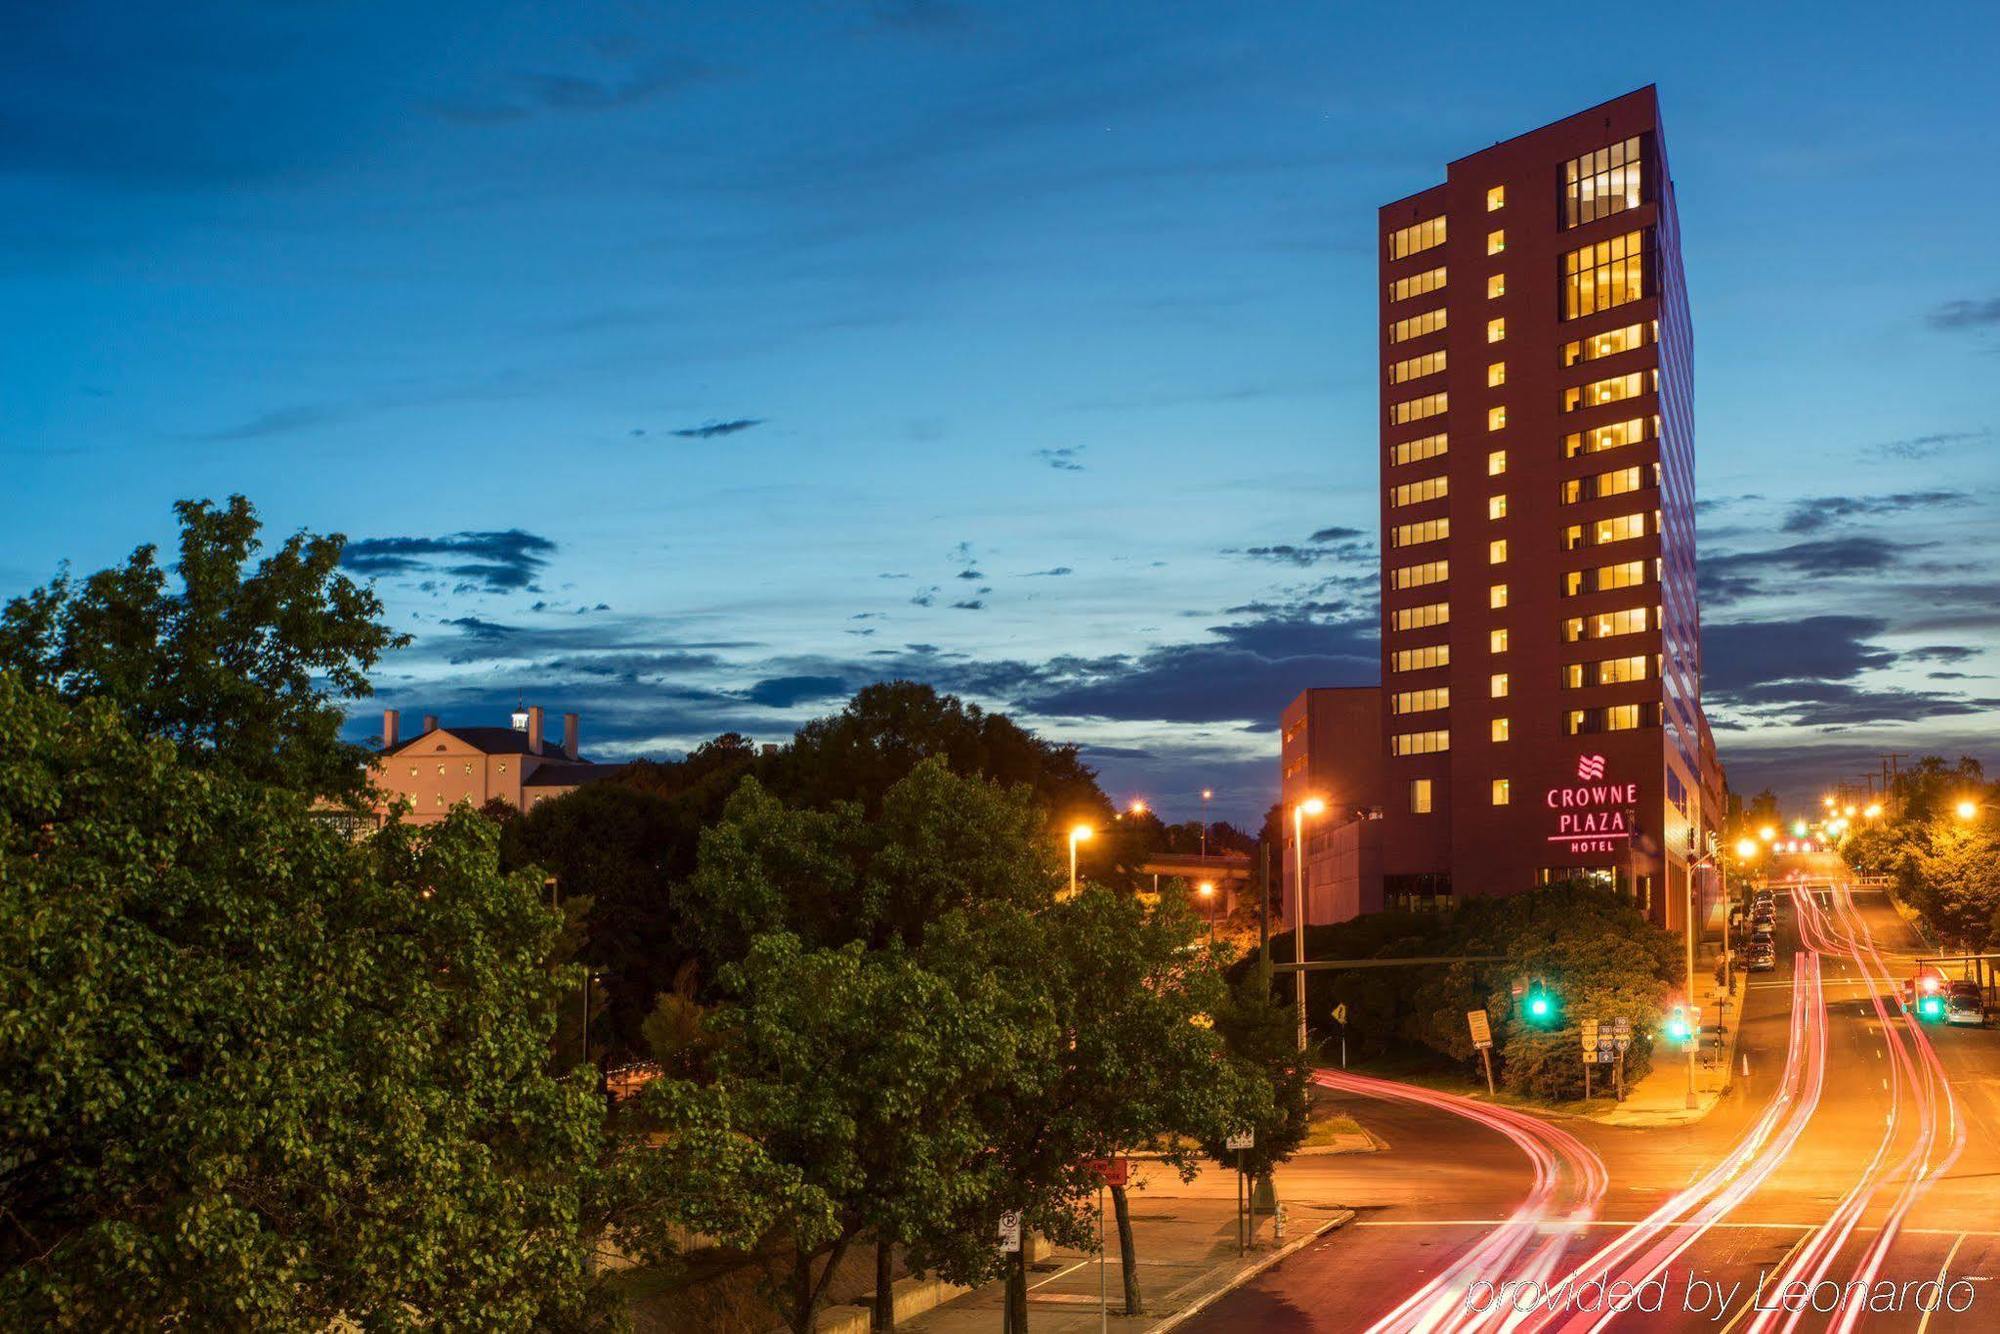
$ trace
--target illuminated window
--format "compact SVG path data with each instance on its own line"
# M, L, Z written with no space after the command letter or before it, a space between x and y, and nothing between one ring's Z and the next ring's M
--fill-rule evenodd
M1497 387L1505 384L1506 378L1506 366L1505 361L1490 363L1487 368L1487 383L1489 387Z
M1646 519L1643 513L1612 517L1598 521L1592 526L1592 544L1601 545L1642 537L1646 534Z
M1659 705L1655 702L1566 711L1565 717L1565 731L1571 735L1609 731L1629 730L1659 726Z
M1446 217L1440 216L1393 231L1389 237L1388 248L1389 258L1393 260L1433 248L1444 243L1446 239Z
M1502 806L1510 804L1510 780L1506 778L1496 778L1491 781L1491 805Z
M1446 369L1446 351L1442 348L1392 363L1387 379L1393 384L1441 372Z
M1488 476L1498 476L1504 474L1507 470L1507 454L1505 450L1493 450L1488 453Z
M1600 452L1642 442L1658 435L1658 416L1650 418L1636 418L1570 434L1565 437L1564 453L1566 458L1574 458L1581 454Z
M1657 370L1604 378L1584 385L1567 387L1564 391L1563 411L1568 412L1632 398L1649 391L1657 391Z
M1496 431L1504 428L1507 423L1507 410L1505 405L1496 405L1488 410L1487 417L1489 431Z
M1393 487L1391 494L1391 505L1397 507L1444 498L1448 495L1448 475L1440 475Z
M1401 714L1439 710L1449 708L1449 686L1394 693L1391 698L1393 714Z
M1396 609L1392 615L1392 626L1397 632L1449 623L1449 603L1440 601L1407 608Z
M1392 446L1391 451L1392 464L1402 465L1425 460L1445 454L1449 446L1446 433L1438 433Z
M1442 752L1449 749L1449 731L1445 729L1396 734L1392 736L1392 754L1399 756Z
M1501 609L1509 606L1508 584L1500 583L1489 586L1489 607L1493 609Z
M1506 322L1504 317L1488 320L1487 327L1487 342L1496 343L1504 340L1506 336Z
M1439 517L1395 526L1391 532L1391 547L1401 547L1443 540L1449 537L1449 517Z
M1657 321L1631 324L1622 328L1604 331L1586 338L1568 342L1562 350L1562 365L1566 367L1614 355L1644 346L1657 340Z
M1401 589L1427 585L1445 581L1449 575L1449 563L1446 559L1395 568L1392 572L1392 580L1394 588Z
M507 773L507 766L506 762L502 761L498 764L497 769L498 773L503 774Z
M1646 580L1646 561L1631 561L1584 570L1564 571L1562 586L1563 596L1572 596L1641 585Z
M1489 276L1487 283L1487 298L1492 299L1504 297L1506 289L1506 278L1504 273L1497 273Z
M1507 652L1509 647L1509 632L1507 628L1497 628L1489 631L1489 648L1492 653L1499 654Z
M1510 720L1505 717L1497 717L1491 720L1491 732L1490 739L1494 742L1507 742L1510 737Z
M1486 239L1486 252L1489 256L1503 253L1506 245L1504 229L1496 229L1489 232Z
M1577 318L1640 299L1644 294L1644 233L1632 232L1568 252L1563 257L1565 319Z
M1640 139L1632 137L1571 160L1563 165L1563 222L1565 227L1576 226L1640 206L1642 184Z
M1390 301L1398 301L1444 288L1448 272L1441 266L1425 272L1392 281L1387 286Z
M1563 503L1569 504L1624 494L1642 489L1646 484L1646 472L1641 466L1633 466L1578 479L1573 479L1563 482L1561 491Z
M1495 673L1490 676L1489 688L1491 698L1503 698L1509 695L1510 690L1509 675L1505 673Z
M1601 639L1648 631L1656 622L1651 617L1651 609L1643 606L1598 614L1594 616L1568 618L1564 624L1564 638L1566 642Z
M1429 334L1445 328L1447 324L1447 308L1440 308L1395 321L1389 327L1389 342L1393 344Z
M1439 392L1391 405L1390 416L1393 424L1400 424L1437 415L1448 410L1447 393Z
M1508 545L1505 538L1489 540L1489 564L1496 564L1505 563L1508 558Z
M1505 186L1500 186L1490 187L1486 194L1486 209L1490 212L1498 210L1505 206Z
M1504 493L1489 497L1488 505L1489 520L1497 520L1504 519L1507 514L1507 497Z
M1432 812L1432 779L1414 779L1410 785L1410 812L1417 814L1427 814Z
M1429 669L1448 666L1450 659L1449 644L1434 644L1412 649L1397 650L1391 656L1391 670L1397 672Z

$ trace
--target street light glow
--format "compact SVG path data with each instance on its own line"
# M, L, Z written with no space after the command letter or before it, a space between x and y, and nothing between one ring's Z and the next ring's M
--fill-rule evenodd
M1747 837L1739 840L1736 845L1736 851L1739 858L1746 860L1753 858L1759 852L1759 846L1757 842Z
M1128 809L1133 815L1144 815L1149 809L1146 802L1142 799L1136 798L1130 802Z
M1869 819L1879 818L1882 813L1882 808L1880 804L1870 804L1863 812L1864 816Z
M1079 824L1072 827L1069 835L1072 842L1086 842L1094 835L1094 828L1087 824Z
M1198 892L1205 898L1211 897L1214 893L1216 888L1215 884L1211 881L1203 881L1198 886Z
M1969 820L1975 817L1979 808L1976 802L1967 799L1958 802L1955 809L1959 818Z
M1317 816L1323 813L1326 808L1325 803L1321 798L1314 797L1306 799L1299 804L1298 809L1301 813L1310 816Z
M1766 825L1761 828L1759 832L1759 836L1763 842L1768 843L1775 841L1777 830L1772 826Z

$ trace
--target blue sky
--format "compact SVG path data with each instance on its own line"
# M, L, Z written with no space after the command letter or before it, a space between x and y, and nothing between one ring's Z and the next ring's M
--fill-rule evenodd
M1736 785L1805 788L1884 749L1998 754L2000 289L1995 11L1985 6L1698 6L1500 18L1509 7L1020 3L488 4L16 6L0 58L0 444L17 499L0 546L0 595L169 536L174 498L248 493L275 529L342 530L414 644L379 673L381 703L485 722L519 696L585 712L585 743L601 756L672 752L729 727L773 740L871 678L921 676L1088 746L1110 789L1182 812L1210 784L1220 813L1254 815L1275 789L1275 710L1299 687L1373 678L1375 206L1441 180L1445 161L1650 81L1661 87L1692 288L1710 705Z

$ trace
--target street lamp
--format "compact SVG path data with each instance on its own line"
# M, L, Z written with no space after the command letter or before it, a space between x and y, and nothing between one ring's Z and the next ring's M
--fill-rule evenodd
M1211 941L1215 936L1215 903L1214 899L1216 888L1214 881L1203 881L1197 887L1198 891L1209 911Z
M1294 941L1296 1028L1298 1050L1302 1053L1307 1050L1307 1026L1304 924L1306 915L1305 898L1306 887L1303 850L1303 824L1306 816L1320 816L1326 809L1325 801L1317 797L1310 797L1296 804L1293 809L1295 876L1295 898Z
M1956 802L1955 813L1959 819L1969 821L1976 818L1980 810L1989 808L1991 803L1978 802L1968 798Z
M1077 824L1071 828L1068 835L1069 855L1069 895L1074 898L1078 891L1078 846L1092 837L1094 830L1088 824Z
M1200 792L1202 804L1201 831L1201 855L1206 858L1206 838L1208 826L1208 804L1213 794L1212 789L1205 787Z
M1880 804L1870 804L1864 809L1863 813L1864 817L1871 820L1879 818L1884 810Z
M1759 837L1763 842L1768 844L1774 841L1777 835L1777 831L1775 827L1767 825L1761 828L1759 832Z
M1134 798L1129 804L1128 811L1135 816L1147 814L1149 807L1142 798Z

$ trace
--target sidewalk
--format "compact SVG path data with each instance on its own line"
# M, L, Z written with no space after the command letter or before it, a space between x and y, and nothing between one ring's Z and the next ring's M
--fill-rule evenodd
M1684 1048L1672 1043L1655 1046L1652 1070L1641 1080L1627 1087L1626 1100L1589 1115L1592 1120L1611 1126L1646 1128L1688 1125L1705 1118L1715 1107L1731 1082L1747 978L1740 966L1733 972L1734 992L1726 997L1713 978L1720 951L1704 940L1698 962L1698 993L1703 1032L1695 1069L1695 1106L1688 1107L1687 1059ZM1713 1033L1718 1007L1721 1011L1721 1034Z
M1102 1278L1110 1328L1135 1332L1169 1328L1259 1271L1354 1217L1352 1211L1316 1195L1314 1161L1326 1162L1324 1150L1305 1163L1287 1163L1276 1170L1277 1194L1286 1214L1285 1238L1274 1242L1271 1219L1260 1216L1258 1234L1246 1254L1239 1254L1234 1172L1211 1166L1187 1184L1159 1162L1134 1159L1131 1167L1136 1188L1129 1192L1139 1282L1146 1315L1123 1316L1123 1281L1115 1222L1107 1205L1107 1236ZM1029 1324L1035 1334L1083 1334L1100 1329L1098 1254L1059 1249L1031 1266L1029 1274ZM992 1334L1001 1324L1003 1285L995 1281L897 1325L910 1334Z

